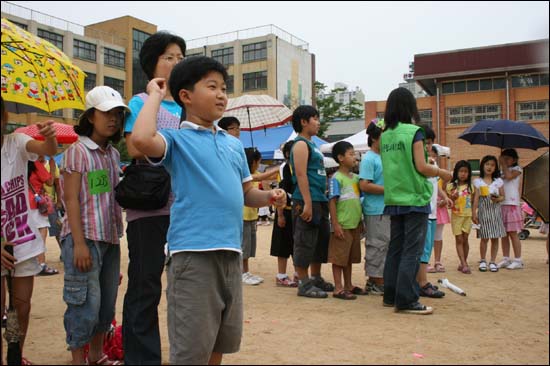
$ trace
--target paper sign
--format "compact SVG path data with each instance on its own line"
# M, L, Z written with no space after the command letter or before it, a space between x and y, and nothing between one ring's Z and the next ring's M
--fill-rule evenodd
M111 191L111 187L107 170L95 170L97 171L92 171L88 173L87 178L88 176L88 183L90 194L93 195L109 192Z

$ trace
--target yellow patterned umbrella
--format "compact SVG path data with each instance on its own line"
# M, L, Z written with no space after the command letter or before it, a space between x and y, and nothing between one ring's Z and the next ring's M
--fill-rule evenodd
M85 73L72 63L71 59L60 50L49 42L38 37L20 28L2 17L1 22L1 95L5 101L20 103L38 108L50 112L60 109L69 108L84 110L85 106L83 101Z

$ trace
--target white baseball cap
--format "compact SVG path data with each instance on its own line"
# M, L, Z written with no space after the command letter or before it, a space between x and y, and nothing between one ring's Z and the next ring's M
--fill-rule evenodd
M109 111L117 107L122 107L129 111L130 110L125 104L119 92L107 86L97 86L90 90L86 96L86 110L93 108L97 109L103 112Z

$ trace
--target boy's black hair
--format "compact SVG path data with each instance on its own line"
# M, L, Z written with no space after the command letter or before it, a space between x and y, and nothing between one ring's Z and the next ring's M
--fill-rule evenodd
M301 121L304 120L308 121L312 117L319 117L319 111L312 106L308 105L303 105L296 108L293 113L292 118L292 125L295 132L298 133L302 132L302 128Z
M225 82L228 80L228 75L224 66L216 60L212 58L204 56L194 56L185 59L181 62L175 65L171 73L168 84L172 95L176 103L183 108L184 106L183 102L180 100L179 95L180 90L185 89L193 92L195 84L205 77L211 72L217 72L221 74Z
M74 131L80 136L85 136L90 137L94 130L94 125L90 122L90 118L93 114L96 108L90 108L80 115L78 124L73 127ZM120 122L120 128L118 132L107 139L115 144L121 140L123 131L124 121L124 114ZM121 111L122 115L123 114L125 113Z
M422 124L418 126L420 127L424 130L425 140L431 139L433 143L434 141L435 143L436 136L435 132L433 130L430 126Z
M236 124L240 126L240 122L236 117L232 116L227 116L229 117L224 117L220 119L217 126L227 131L228 127L233 124Z
M367 136L368 134L368 146L371 147L374 142L374 140L378 140L382 134L383 130L374 123L370 123L367 128L366 131Z
M338 156L345 156L348 150L353 149L353 145L350 143L346 141L339 141L333 146L332 151L332 156L335 161L339 164L340 164L340 162L338 158Z
M438 155L438 150L436 146L434 145L433 144L431 149L432 151L433 152Z
M248 147L244 149L247 160L248 166L251 174L255 172L252 172L252 166L255 161L257 161L261 160L262 156L258 149L255 147Z
M295 141L293 140L289 141L287 141L284 145L282 149L283 155L284 155L285 159L289 159L291 153L292 147Z
M455 165L453 172L453 176L452 181L455 189L458 185L458 173L460 169L461 168L465 167L468 169L468 173L467 184L470 189L471 187L471 183L472 171L471 166L469 162L465 160L459 160Z
M414 122L419 123L420 121L416 100L413 95L407 88L400 87L393 90L388 97L384 116L385 128L386 130L393 129L397 126L398 122L410 124Z
M139 60L142 69L151 81L154 77L154 72L159 61L159 57L165 52L168 46L175 44L179 46L183 55L185 56L186 50L186 44L183 38L165 31L159 31L148 38L144 41L139 54Z
M483 157L480 163L480 178L484 178L485 174L484 170L484 166L487 162L492 161L496 162L495 163L495 170L492 175L492 179L493 181L498 178L500 177L500 173L498 163L498 161L496 157L492 155L488 155L484 157Z
M519 156L516 150L512 148L508 149L504 149L506 150L502 151L501 156L507 156L512 158L516 160L512 166L517 166L518 164Z

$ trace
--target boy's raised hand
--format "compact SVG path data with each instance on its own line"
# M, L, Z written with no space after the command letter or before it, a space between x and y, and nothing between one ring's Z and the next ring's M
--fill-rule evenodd
M153 95L154 93L158 93L162 98L163 99L165 98L167 91L167 82L165 78L153 78L148 84L146 90L147 88L147 94L149 95Z
M277 207L285 207L287 202L286 196L286 192L282 189L274 189L268 192L270 192L270 204L272 204L276 206Z

